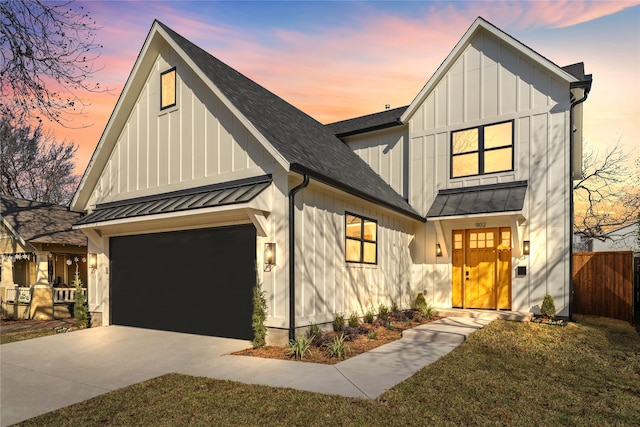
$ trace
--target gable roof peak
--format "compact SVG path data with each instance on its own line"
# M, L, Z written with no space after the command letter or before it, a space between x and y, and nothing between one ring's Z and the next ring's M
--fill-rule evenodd
M570 83L574 83L579 80L575 76L502 30L479 15L455 46L411 103L401 118L402 122L408 121L413 115L432 90L464 51L465 48L470 44L472 40L479 32L484 31L536 62L553 74L561 79Z

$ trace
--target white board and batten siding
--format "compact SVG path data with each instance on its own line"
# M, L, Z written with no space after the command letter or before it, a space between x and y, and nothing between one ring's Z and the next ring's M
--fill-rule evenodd
M527 311L541 302L546 292L553 295L557 306L566 314L569 277L568 249L570 244L568 187L569 183L569 86L529 58L486 32L480 32L475 36L443 75L409 121L409 202L421 214L425 215L440 189L456 188L525 180L529 181L523 214L526 219L519 233L531 242L531 257L513 260L513 267L527 265L527 277L513 279L513 309ZM514 120L514 170L510 171L462 178L450 178L450 145L452 131L500 122ZM434 267L436 260L429 249L435 234L428 223L425 231L419 234L426 246L424 264L416 266L415 277L433 278L435 304L441 306L450 305L451 276L445 267ZM449 232L446 236L449 246L451 237Z
M241 122L205 85L202 81L175 52L167 47L159 55L118 137L115 146L90 199L90 205L161 193L272 173L277 163ZM177 72L176 106L160 110L160 73L174 67Z
M375 171L379 175L399 194L406 198L408 193L408 181L406 175L408 158L407 153L406 142L408 138L407 128L405 125L384 130L368 133L365 135L357 135L344 138L349 147Z
M296 195L296 219L295 223L296 251L295 269L296 273L296 324L303 327L311 323L323 323L332 322L336 314L343 314L346 318L356 311L361 317L369 307L377 310L380 304L390 305L393 301L403 308L410 307L413 293L410 274L412 262L410 248L415 222L366 202L337 191L328 191L312 184ZM345 211L377 221L377 261L375 265L352 263L345 262Z

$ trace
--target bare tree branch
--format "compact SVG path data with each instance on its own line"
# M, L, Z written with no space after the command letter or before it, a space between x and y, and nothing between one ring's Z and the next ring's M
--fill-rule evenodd
M582 178L574 182L574 198L576 207L575 211L574 232L579 232L589 239L608 240L607 231L617 226L625 225L636 220L640 206L640 162L636 160L635 167L628 167L630 154L625 154L619 142L602 157L594 150L586 153L584 157L584 170Z
M68 114L82 114L86 105L77 95L78 91L102 91L98 83L94 84L88 81L96 71L91 63L100 55L95 52L103 47L94 41L97 28L96 23L82 6L76 7L72 0L55 2L36 0L0 0L0 113L14 120L26 121L34 118L40 121L44 118L63 124L68 121Z
M43 133L41 124L35 128L15 126L6 116L0 119L0 194L8 195L26 199L59 204L69 204L79 182L79 176L74 174L75 158L77 147L73 142L62 141L58 142L49 134Z

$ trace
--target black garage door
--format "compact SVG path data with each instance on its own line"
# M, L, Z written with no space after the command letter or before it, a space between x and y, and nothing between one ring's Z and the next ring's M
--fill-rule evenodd
M253 336L251 325L252 305L252 289L255 283L255 264L256 232L252 224L239 226L117 237L110 238L111 275L110 290L111 312L111 323L121 325L251 340Z

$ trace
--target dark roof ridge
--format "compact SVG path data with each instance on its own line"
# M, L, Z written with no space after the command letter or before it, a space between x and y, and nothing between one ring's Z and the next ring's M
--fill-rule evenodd
M402 125L400 119L402 115L408 107L408 106L397 107L393 109L378 112L348 119L332 123L325 125L333 131L338 137L342 137L384 129L391 127Z

